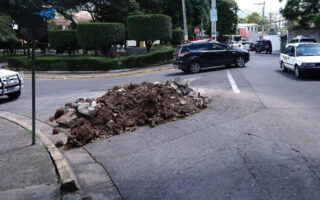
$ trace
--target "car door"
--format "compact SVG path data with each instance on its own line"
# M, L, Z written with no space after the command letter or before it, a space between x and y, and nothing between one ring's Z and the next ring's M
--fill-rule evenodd
M217 64L216 62L218 57L217 52L212 50L212 44L210 43L206 43L208 44L202 44L199 48L199 49L201 52L201 58L205 64L204 64L205 66L203 67L209 67L216 66Z
M295 55L295 48L293 45L289 50L288 54L288 58L287 61L286 66L291 69L294 70L295 62L295 58L296 60Z
M219 44L214 44L210 43L207 51L206 49L204 57L206 58L206 59L208 67L216 66L225 65L228 57L229 51L228 53L227 47Z
M285 66L289 68L289 62L288 64L289 58L289 52L292 51L292 46L288 46L290 47L287 47L281 55L282 58L281 59Z

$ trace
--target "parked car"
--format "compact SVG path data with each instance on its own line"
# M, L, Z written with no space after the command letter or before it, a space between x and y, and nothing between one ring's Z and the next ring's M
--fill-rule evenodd
M15 99L19 97L21 93L21 91L24 85L23 74L13 71L9 70L5 70L0 64L0 96L2 96L6 95L11 99Z
M231 46L229 47L239 48L243 48L243 46L240 42L234 41L232 41L229 45Z
M257 43L259 44L256 44L256 50L255 48L256 53L260 53L265 52L268 54L268 53L271 54L272 54L272 44L270 40L262 40Z
M301 78L307 73L309 73L320 72L320 44L312 43L296 43L294 44L289 44L285 49L280 55L280 68L284 73L288 70L293 70L296 78Z
M243 50L244 49L248 51L253 51L253 49L254 43L249 41L245 41L241 42L243 46Z
M314 38L310 37L302 36L298 36L296 37L289 42L292 43L317 43L317 42Z
M220 43L211 41L213 42L193 43L182 45L177 48L173 54L173 63L176 68L180 69L185 72L197 73L201 71L202 69L210 67L226 65L231 65L235 64L238 67L244 67L247 62L249 61L250 57L249 52L245 50L236 48L232 48Z

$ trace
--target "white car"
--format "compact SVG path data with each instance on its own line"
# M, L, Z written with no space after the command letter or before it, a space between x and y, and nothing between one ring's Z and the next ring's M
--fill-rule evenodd
M21 93L21 91L24 85L23 75L24 74L13 71L4 69L0 64L0 96L2 96L6 95L11 99L15 99L19 97Z
M288 70L293 70L296 77L297 78L302 78L304 74L309 73L311 73L320 72L320 44L314 43L294 43L296 44L291 44L287 45L286 49L280 54L280 68L284 73Z
M230 43L230 47L237 48L243 48L243 46L240 42L236 42L234 41Z

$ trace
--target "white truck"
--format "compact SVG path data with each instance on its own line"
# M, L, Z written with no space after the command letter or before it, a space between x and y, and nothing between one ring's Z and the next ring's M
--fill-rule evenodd
M9 97L10 99L14 99L18 98L21 94L21 90L23 89L24 85L24 78L22 73L20 73L13 71L4 69L3 66L0 65L0 96L4 96L5 95Z

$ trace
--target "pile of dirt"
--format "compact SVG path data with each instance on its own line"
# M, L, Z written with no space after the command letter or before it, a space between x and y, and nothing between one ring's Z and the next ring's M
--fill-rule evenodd
M76 102L67 104L63 107L58 109L55 114L50 120L56 121L59 126L70 128L70 132L65 147L70 148L79 147L98 139L118 135L126 131L135 131L138 127L147 125L152 127L167 122L187 117L200 111L207 108L210 98L202 96L201 92L194 89L190 88L190 82L180 79L175 79L175 81L167 81L166 85L158 82L153 83L131 84L123 86L117 86L110 90L105 94L99 98L95 99L78 99Z

